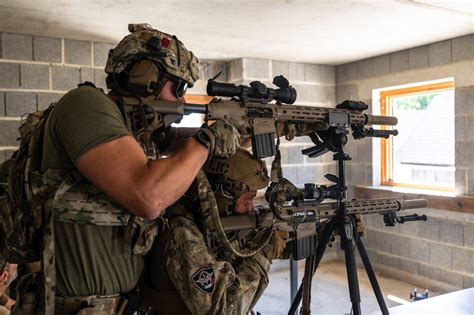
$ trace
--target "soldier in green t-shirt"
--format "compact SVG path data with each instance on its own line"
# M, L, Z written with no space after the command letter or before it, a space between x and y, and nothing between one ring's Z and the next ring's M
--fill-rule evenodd
M67 93L55 106L48 118L44 132L41 169L46 174L63 174L65 179L53 199L46 203L53 208L53 242L45 247L47 252L54 250L52 258L43 263L46 303L37 303L35 313L44 308L47 313L65 314L106 314L123 313L131 303L126 296L135 288L143 268L143 256L150 248L157 233L157 217L184 194L209 156L231 156L240 143L240 135L234 127L224 122L219 122L205 129L197 129L196 136L185 139L171 130L154 130L142 104L147 100L155 98L170 101L182 101L187 88L192 86L198 78L198 60L176 37L156 30L145 24L129 25L130 33L110 52L106 67L109 95L92 86L82 86ZM157 159L170 143L179 148L164 158ZM137 100L137 105L129 112L125 107L125 98ZM19 302L18 312L23 308ZM183 139L176 145L177 138ZM27 301L26 297L18 301Z

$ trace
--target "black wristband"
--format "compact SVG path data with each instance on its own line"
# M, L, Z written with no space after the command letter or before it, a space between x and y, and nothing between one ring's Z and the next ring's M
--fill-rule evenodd
M209 137L202 129L199 129L193 137L194 138L202 145L208 149L209 151L211 145Z

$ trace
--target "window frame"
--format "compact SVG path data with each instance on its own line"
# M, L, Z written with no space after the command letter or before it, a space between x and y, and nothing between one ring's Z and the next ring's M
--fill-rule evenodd
M451 192L455 192L455 187L441 186L436 186L415 184L396 182L392 180L393 176L393 138L389 137L388 139L381 139L381 185L384 186L410 188L424 190ZM430 92L440 92L454 90L454 80L427 84L404 88L380 91L380 111L381 115L388 116L392 116L392 99L396 97L409 96L413 96ZM387 129L392 128L387 126L383 126L382 129Z

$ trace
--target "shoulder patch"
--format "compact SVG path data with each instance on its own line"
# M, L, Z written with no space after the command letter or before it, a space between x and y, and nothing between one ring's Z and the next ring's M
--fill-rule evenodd
M215 289L215 274L213 268L214 267L206 267L200 269L193 275L191 281L192 279L193 284L201 291L207 294L213 294L213 293Z

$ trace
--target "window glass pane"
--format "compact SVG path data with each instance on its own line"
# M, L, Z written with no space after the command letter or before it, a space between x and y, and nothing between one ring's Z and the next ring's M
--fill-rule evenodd
M454 120L454 90L395 97L391 98L393 115L398 118L397 128L400 134L393 138L393 182L430 186L454 187L455 175L455 155Z
M194 127L198 128L203 124L204 120L204 115L202 114L190 114L188 115L184 115L183 118L180 123L175 123L171 125L174 127L179 127L177 128L184 127L189 127L187 128Z

